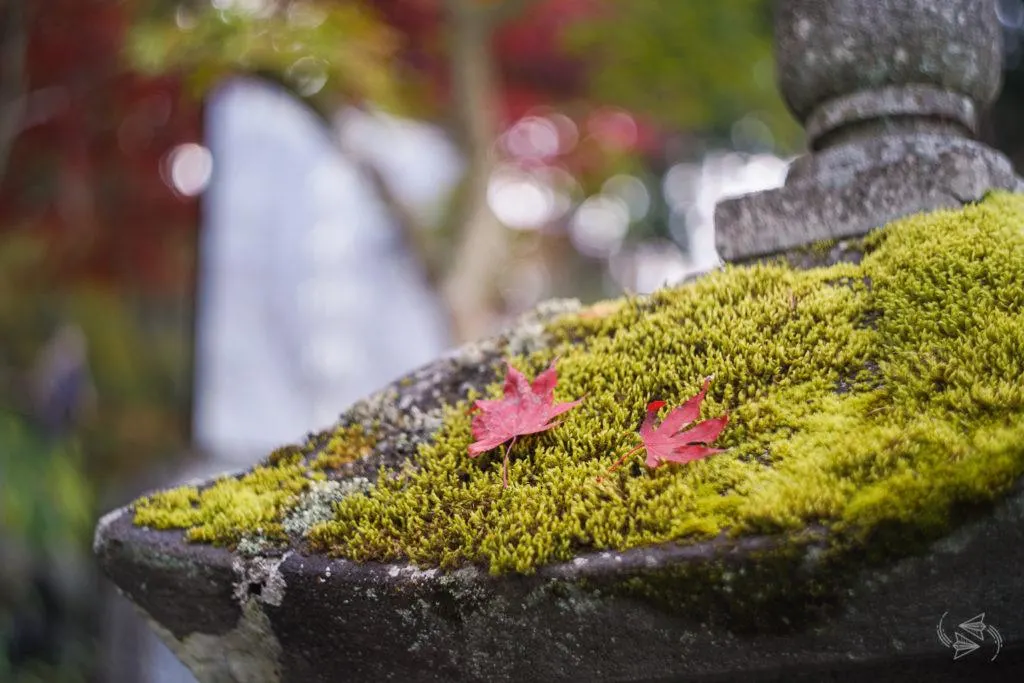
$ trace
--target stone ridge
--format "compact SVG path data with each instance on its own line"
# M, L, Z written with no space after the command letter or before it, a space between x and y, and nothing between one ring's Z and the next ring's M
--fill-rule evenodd
M672 542L689 543L726 536L785 535L815 525L828 530L832 550L910 551L955 527L964 506L987 504L1007 492L1024 473L1024 358L1024 196L1000 194L968 208L907 218L867 237L863 261L800 272L780 264L730 268L646 299L625 300L554 318L514 362L531 376L558 356L558 400L588 395L558 429L517 442L512 454L511 489L502 490L500 453L470 460L468 402L478 391L497 396L508 336L490 344L466 382L450 382L433 400L429 427L401 447L412 455L404 466L357 469L363 461L394 462L386 455L413 406L402 406L401 384L375 401L376 409L343 415L333 449L344 448L349 438L377 438L370 453L323 475L331 481L359 475L373 483L350 487L348 495L317 489L317 501L305 494L316 475L309 465L325 447L321 442L261 467L278 476L287 500L273 508L277 525L288 519L293 532L272 540L271 550L289 546L362 561L410 561L421 566L485 566L490 572L528 572L596 550L619 550ZM716 376L704 408L708 416L728 411L732 420L720 443L730 451L698 463L650 471L636 463L600 485L595 480L633 442L644 404L655 397L675 404L693 394L708 373ZM165 528L197 528L181 520L182 508L207 520L222 511L180 490L154 495L135 504L136 523ZM233 546L256 530L242 518L210 542ZM334 506L333 518L324 520L324 499ZM294 527L295 519L313 520L305 529Z

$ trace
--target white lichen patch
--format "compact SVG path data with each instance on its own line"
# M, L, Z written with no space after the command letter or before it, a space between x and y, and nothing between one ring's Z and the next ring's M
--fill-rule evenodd
M273 631L269 619L255 600L249 600L242 606L242 614L234 629L222 634L193 633L180 640L140 609L151 627L158 636L201 683L279 683L281 679L280 660L282 649Z
M353 424L359 424L366 430L371 431L378 422L395 423L402 416L397 406L398 392L393 388L388 388L355 403L346 411L346 415Z
M287 533L303 537L312 526L330 520L334 514L334 505L347 496L364 492L370 487L370 481L362 477L355 477L342 481L316 481L311 483L307 491L302 494L297 505L283 522L283 528Z
M252 557L262 555L273 547L269 540L261 533L251 535L245 535L239 542L237 546L237 553L243 556Z
M423 411L414 405L407 414L406 421L410 429L418 433L432 434L441 428L443 421L443 410Z
M291 553L286 553L279 558L257 557L250 558L236 557L233 563L233 568L238 578L234 586L234 596L244 608L249 603L255 600L259 602L279 607L283 600L286 588L286 583L279 569L281 565Z

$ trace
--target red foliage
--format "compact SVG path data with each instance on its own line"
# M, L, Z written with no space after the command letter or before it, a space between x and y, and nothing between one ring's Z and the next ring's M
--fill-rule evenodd
M538 0L517 16L499 26L492 40L502 95L500 118L506 125L527 114L536 107L558 102L565 102L582 95L586 85L585 63L563 49L563 33L576 19L592 15L600 0ZM442 106L451 99L450 72L444 32L445 18L441 0L372 0L371 4L380 17L402 36L404 62L431 85L433 100Z
M475 402L473 410L478 411L472 423L472 432L476 441L470 445L468 450L470 457L476 457L512 439L505 451L503 467L503 486L508 487L508 462L509 450L517 437L545 431L557 425L552 419L580 404L582 398L572 402L554 403L553 393L557 383L557 374L554 360L550 366L530 383L521 372L509 364L504 389L504 398L496 400L479 400Z
M609 473L621 466L630 455L642 449L648 451L645 464L653 469L667 462L685 463L705 458L722 450L706 446L718 438L728 422L727 415L704 421L686 430L681 431L699 417L701 406L711 381L710 377L705 379L702 390L681 406L672 410L659 425L655 426L657 412L665 405L665 401L654 401L648 405L645 419L639 431L642 443L627 453L609 469Z
M121 51L128 24L127 4L98 0L52 0L39 6L29 1L28 38L23 106L15 140L0 189L0 231L29 229L48 238L51 271L65 281L100 280L146 293L179 295L192 276L182 247L190 243L198 220L196 200L177 196L162 177L161 168L166 153L178 144L199 140L199 104L182 95L180 84L173 78L146 79L130 72L122 62Z

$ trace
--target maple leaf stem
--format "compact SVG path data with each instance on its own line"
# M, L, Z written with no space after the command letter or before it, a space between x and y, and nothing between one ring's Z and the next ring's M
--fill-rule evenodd
M610 474L620 467L630 456L642 449L645 445L641 444L635 447L625 454L615 463L610 467L606 474ZM599 483L602 479L602 477L598 477Z
M506 447L504 455L503 466L503 488L508 488L509 484L508 479L509 455L511 447L514 445L516 438L514 436Z

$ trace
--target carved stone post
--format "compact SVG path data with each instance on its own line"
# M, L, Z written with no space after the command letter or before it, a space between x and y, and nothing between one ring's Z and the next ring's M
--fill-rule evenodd
M726 261L743 261L792 250L814 242L857 237L892 220L921 211L955 207L977 200L992 189L1021 190L1024 184L1003 155L975 140L980 116L994 101L1001 86L1001 32L994 0L778 0L775 29L779 88L790 110L805 127L810 151L792 165L784 187L719 203L715 215L718 250Z

